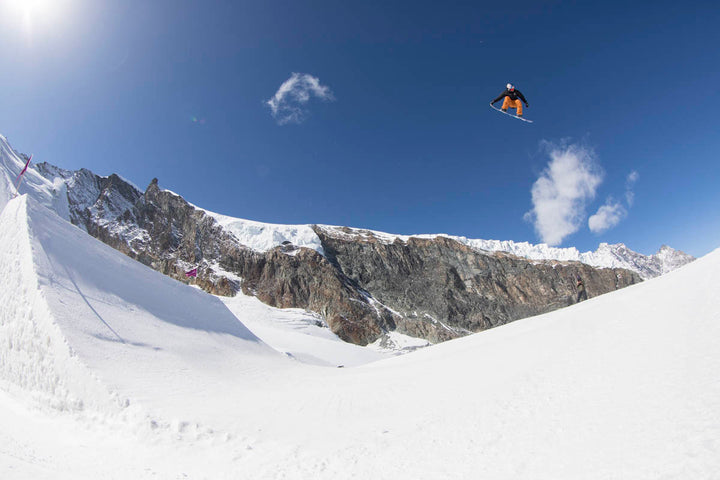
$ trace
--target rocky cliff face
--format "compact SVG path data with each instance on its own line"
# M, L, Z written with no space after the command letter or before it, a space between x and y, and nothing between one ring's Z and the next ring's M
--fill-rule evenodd
M143 193L117 176L99 177L87 171L66 172L47 165L39 168L47 175L61 176L66 182L71 221L106 243L156 270L184 282L193 282L212 294L233 295L241 290L272 306L302 308L319 313L332 331L345 340L362 345L372 342L393 330L435 342L442 341L569 305L574 302L576 274L583 278L590 297L642 281L636 273L622 269L599 269L577 262L540 261L521 258L505 253L484 251L447 237L396 239L390 242L371 233L333 227L313 226L325 252L286 243L264 251L257 251L247 247L206 212L191 205L174 193L160 189L155 179ZM197 279L186 279L184 272L198 266Z
M575 302L577 275L582 278L591 297L642 281L636 273L621 269L597 269L578 262L533 262L505 253L479 251L448 237L396 239L390 244L367 230L360 236L355 230L320 227L315 227L327 256L345 276L379 302L398 314L397 329L403 333L438 341L485 329L569 305Z

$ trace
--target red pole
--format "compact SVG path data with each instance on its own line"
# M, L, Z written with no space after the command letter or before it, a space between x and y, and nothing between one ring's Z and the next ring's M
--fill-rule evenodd
M19 193L18 189L24 174L28 168L31 160L32 159L32 155L30 155L24 167L17 177L15 187L19 195Z

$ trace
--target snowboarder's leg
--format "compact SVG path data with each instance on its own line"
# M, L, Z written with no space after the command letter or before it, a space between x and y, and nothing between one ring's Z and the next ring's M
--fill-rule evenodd
M514 101L514 105L517 110L517 116L522 116L523 114L523 108L522 103L520 99L518 99Z
M513 105L511 104L513 103L511 99L507 96L505 96L503 101L502 108L501 106L502 111L507 112L508 108Z

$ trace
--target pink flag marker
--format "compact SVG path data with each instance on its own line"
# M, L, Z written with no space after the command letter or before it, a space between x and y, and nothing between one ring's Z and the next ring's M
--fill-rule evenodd
M18 189L24 174L27 170L32 159L32 155L30 155L24 167L17 177L15 186L16 192Z
M186 277L197 277L197 267L189 271L185 272Z

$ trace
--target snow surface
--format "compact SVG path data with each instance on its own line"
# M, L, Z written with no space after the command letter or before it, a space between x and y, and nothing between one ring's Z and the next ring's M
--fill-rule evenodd
M67 188L62 178L58 178L54 181L50 181L38 173L31 161L30 166L24 175L18 189L15 188L18 175L25 166L26 162L11 146L5 137L0 134L0 209L4 208L7 202L18 194L29 193L35 200L53 210L64 219L69 219L69 211L67 199Z
M324 254L320 240L310 225L285 225L264 223L227 216L205 210L208 215L214 218L219 225L238 239L239 243L257 251L265 252L288 241L298 247L310 248Z
M309 364L329 366L356 366L385 358L406 348L410 338L404 335L392 336L387 340L391 345L377 344L373 348L363 347L347 343L339 339L318 315L299 309L278 309L266 305L256 298L239 293L236 297L219 297L225 304L254 334L277 350L290 357Z
M28 195L8 199L0 217L0 255L5 270L0 282L0 479L190 478L317 479L369 478L386 479L487 478L498 479L687 479L713 479L720 470L720 279L720 249L667 275L563 309L399 356L378 360L366 350L335 352L338 346L309 313L290 311L275 325L273 311L250 298L227 302L164 276L92 239ZM340 356L346 356L347 368L336 368Z

